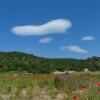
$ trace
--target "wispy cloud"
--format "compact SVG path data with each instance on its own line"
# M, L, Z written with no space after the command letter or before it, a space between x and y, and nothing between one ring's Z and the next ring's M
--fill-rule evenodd
M68 45L70 46L65 46L61 47L61 50L68 50L73 52L82 53L88 53L88 51L84 49L79 46L73 45Z
M55 19L57 20L53 20L46 23L42 25L32 25L20 26L16 26L11 29L11 31L17 35L23 36L34 35L38 36L39 35L43 35L57 33L61 33L65 32L69 29L71 28L72 24L69 20L63 19Z
M53 39L50 37L45 37L47 38L43 38L39 40L39 43L48 43L52 41Z
M86 36L84 37L80 40L87 41L95 40L95 37L91 36Z

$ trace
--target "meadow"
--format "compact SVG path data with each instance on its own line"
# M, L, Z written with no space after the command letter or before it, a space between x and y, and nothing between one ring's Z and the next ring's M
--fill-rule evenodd
M87 73L81 72L75 72L75 73L59 75L49 74L40 74L22 73L1 73L0 76L0 100L100 100L100 73L98 72L91 72Z

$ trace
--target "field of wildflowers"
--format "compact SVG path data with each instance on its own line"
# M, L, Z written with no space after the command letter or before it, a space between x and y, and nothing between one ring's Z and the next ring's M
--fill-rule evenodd
M29 74L15 74L17 75L12 74L4 75L0 75L0 100L100 100L100 74L96 73L85 73L77 72L72 74L62 75L56 76L52 74L35 74L37 75Z

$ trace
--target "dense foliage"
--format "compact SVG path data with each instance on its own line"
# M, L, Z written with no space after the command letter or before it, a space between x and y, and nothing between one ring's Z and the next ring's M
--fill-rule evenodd
M100 57L94 57L86 59L71 59L65 58L53 59L38 57L33 55L20 52L0 52L0 72L15 71L25 71L35 73L47 73L57 70L63 71L64 70L72 70L81 71L85 69L86 68L87 68L92 71L96 71L100 70Z

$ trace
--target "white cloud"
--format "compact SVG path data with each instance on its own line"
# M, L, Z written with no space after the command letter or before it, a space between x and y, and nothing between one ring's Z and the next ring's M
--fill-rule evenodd
M69 20L63 19L55 19L57 20L53 20L46 23L42 25L32 25L20 26L16 26L11 29L11 31L17 35L23 36L34 35L38 36L39 35L43 35L55 33L62 33L67 31L67 30L71 28L72 24Z
M86 36L84 37L80 40L86 41L95 40L95 37L91 36Z
M61 50L68 50L73 52L82 53L88 53L88 51L84 49L81 48L81 47L74 45L68 45L70 46L65 46L61 47Z
M39 43L48 43L52 41L53 39L49 37L45 37L47 38L43 38L39 40Z

